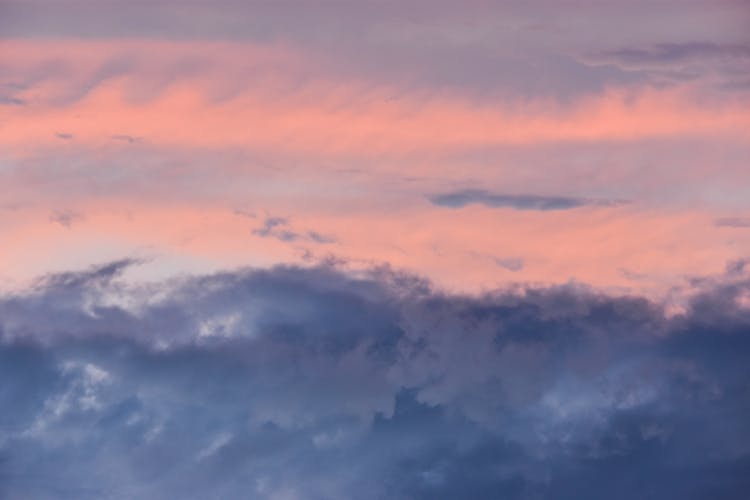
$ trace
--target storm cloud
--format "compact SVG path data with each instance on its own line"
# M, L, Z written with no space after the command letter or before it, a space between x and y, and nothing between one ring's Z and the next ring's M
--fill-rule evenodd
M330 267L250 269L136 285L121 276L134 262L126 260L83 271L46 276L25 291L6 294L0 301L0 405L6 409L0 416L0 490L5 498L378 498L631 499L743 498L750 485L750 278L742 272L701 281L680 314L666 314L664 306L641 297L607 295L583 286L525 287L472 296L444 293L418 277L384 268L348 274Z

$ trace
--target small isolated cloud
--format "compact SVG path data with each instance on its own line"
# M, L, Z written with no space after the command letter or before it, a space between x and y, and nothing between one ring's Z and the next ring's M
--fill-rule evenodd
M524 266L524 260L520 258L495 258L494 261L498 266L508 270L514 272L520 271Z
M714 224L715 226L720 227L745 228L750 228L750 217L724 217L715 219Z
M0 210L3 211L14 211L18 210L23 207L22 206L21 204L17 203L3 203L5 204L0 204Z
M336 242L336 239L332 236L327 235L314 231L299 232L292 230L289 226L288 219L281 217L267 217L261 227L252 230L252 234L260 237L269 238L273 238L288 243L300 241L306 241L321 244L327 244Z
M509 208L517 210L531 210L542 211L565 210L573 209L585 206L607 206L616 204L620 202L593 200L583 198L562 196L550 196L527 194L512 194L496 193L479 189L466 189L428 196L428 200L434 205L447 208L462 208L469 205L477 204L495 208Z
M28 103L23 99L18 98L11 96L0 96L0 105L19 106L24 106Z
M73 225L74 222L82 220L84 217L82 213L76 212L72 210L65 209L63 210L57 210L52 213L49 218L51 222L57 223L64 227L69 228Z
M319 233L315 231L309 231L306 233L308 239L314 242L324 244L335 243L336 239L332 236Z
M279 217L267 217L264 222L262 227L253 229L252 234L265 238L270 237L286 242L291 242L295 241L299 238L299 234L284 228L286 228L288 224L287 219Z
M70 140L74 138L73 134L67 133L59 132L55 134L56 137L63 140Z
M238 208L236 208L232 210L234 214L239 216L253 219L257 219L257 215L256 213L246 209Z
M111 136L111 139L119 141L126 142L130 144L133 144L142 140L142 139L143 138L134 136L122 134L117 134L119 135L115 135Z

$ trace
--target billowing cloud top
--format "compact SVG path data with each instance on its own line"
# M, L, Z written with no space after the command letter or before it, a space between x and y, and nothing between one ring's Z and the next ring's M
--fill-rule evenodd
M34 289L0 299L0 368L2 416L0 420L0 490L5 498L300 498L327 499L508 498L631 499L645 494L662 499L744 498L750 486L750 281L740 265L726 276L701 282L679 313L668 314L663 306L640 297L603 295L585 287L522 288L473 297L436 292L425 280L383 268L353 275L327 267L235 271L142 285L129 284L117 277L130 263L117 262L85 272L59 274L37 281Z

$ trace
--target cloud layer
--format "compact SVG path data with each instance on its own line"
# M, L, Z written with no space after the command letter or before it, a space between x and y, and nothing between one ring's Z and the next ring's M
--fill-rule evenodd
M0 494L5 498L262 498L361 499L477 498L664 499L743 498L750 484L750 282L741 265L725 276L701 280L678 314L638 296L609 296L581 286L526 287L476 296L459 296L436 291L423 279L384 268L349 275L329 267L234 271L146 284L131 284L120 277L134 262L121 261L82 272L61 273L38 280L33 289L0 298L0 407L14 409L0 414Z

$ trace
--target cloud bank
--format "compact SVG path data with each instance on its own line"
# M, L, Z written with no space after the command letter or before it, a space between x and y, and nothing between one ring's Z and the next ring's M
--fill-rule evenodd
M702 280L680 314L667 315L663 307L642 297L605 295L582 286L526 287L478 296L460 296L439 292L420 278L384 269L348 274L329 267L233 271L148 284L130 284L119 277L134 262L122 261L84 271L50 275L36 282L32 289L0 298L0 495L4 498L248 498L363 499L478 498L663 499L744 498L750 484L750 278L741 270L720 278Z

